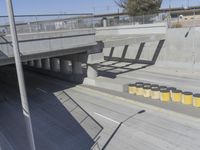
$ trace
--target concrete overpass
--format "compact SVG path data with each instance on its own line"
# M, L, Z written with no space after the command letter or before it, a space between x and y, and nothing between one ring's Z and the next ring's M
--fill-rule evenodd
M79 29L68 31L70 30L52 31L48 32L24 33L18 35L19 40L21 57L24 64L41 69L48 70L53 70L51 71L56 72L60 71L69 75L70 71L69 67L71 63L71 71L75 74L82 75L81 64L84 63L88 64L88 76L97 76L97 71L93 65L98 62L103 60L103 55L101 52L101 47L97 43L95 39L95 30L91 28L92 29ZM10 35L1 35L0 40L0 52L1 50L0 59L0 65L6 65L14 63L14 59L13 52Z

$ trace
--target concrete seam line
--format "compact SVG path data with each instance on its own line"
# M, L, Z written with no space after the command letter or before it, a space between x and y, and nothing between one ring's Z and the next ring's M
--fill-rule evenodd
M142 107L153 110L154 111L162 112L168 114L175 115L182 118L186 119L186 118L193 121L200 122L200 119L196 117L191 116L184 114L176 112L169 110L164 109L159 107L146 104L139 102L134 101L134 99L127 99L119 96L115 96L111 94L108 94L103 92L88 88L89 87L85 87L83 86L79 85L75 87L78 88L82 91L83 90L90 92L87 94L91 94L91 92L95 93L108 97L112 98L111 102L112 101L114 100L112 99L116 99L120 101L127 101L125 102L130 103L140 107Z

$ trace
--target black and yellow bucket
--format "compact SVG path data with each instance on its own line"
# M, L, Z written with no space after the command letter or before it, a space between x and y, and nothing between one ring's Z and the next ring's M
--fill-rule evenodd
M158 87L154 86L155 87L151 87L151 98L155 100L159 100L160 98L160 91Z
M136 85L134 84L129 84L128 87L128 93L131 94L136 94Z
M141 96L143 96L143 84L136 84L136 95Z
M183 91L179 90L174 89L173 91L172 89L172 95L171 93L172 101L177 103L182 101L182 92Z
M144 84L143 89L143 96L147 98L150 97L151 97L151 85L149 84Z
M178 90L174 87L170 87L166 88L170 91L171 100L173 97L173 91Z
M200 107L200 94L194 94L193 97L193 106L196 107Z
M167 90L167 87L165 86L159 86L159 89L162 90Z
M183 92L182 95L182 104L187 105L192 105L193 103L193 96L192 92Z
M170 91L166 88L162 88L164 89L160 89L160 100L163 102L169 102L171 98L170 95Z

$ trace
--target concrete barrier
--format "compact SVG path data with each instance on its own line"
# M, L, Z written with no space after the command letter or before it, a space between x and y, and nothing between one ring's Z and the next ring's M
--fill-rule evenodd
M153 24L134 25L120 26L109 27L101 28L96 28L96 33L97 37L100 36L104 36L109 35L107 36L114 35L131 35L136 34L134 35L149 34L165 34L167 29L167 27L166 23L155 23Z

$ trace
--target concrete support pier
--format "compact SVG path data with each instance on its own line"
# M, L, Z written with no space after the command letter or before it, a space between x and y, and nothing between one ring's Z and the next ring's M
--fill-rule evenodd
M51 58L50 60L50 64L51 70L55 72L59 72L60 70L60 59L58 58Z
M64 59L60 59L60 71L65 74L70 74L72 70L71 69L71 65L70 67L71 62L68 60Z
M87 67L87 77L90 78L94 78L98 76L98 72L97 67L95 64L88 64Z
M48 58L43 59L41 60L42 66L42 68L46 70L50 70L50 59Z
M28 65L32 67L34 66L34 62L35 61L31 60L29 62L28 60Z
M82 63L82 62L76 60L72 62L72 73L75 74L79 75L83 74L82 65L81 67Z
M40 59L36 60L34 60L34 66L37 68L42 68L42 63Z

